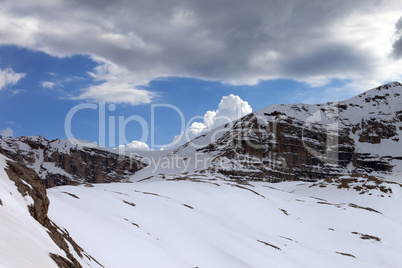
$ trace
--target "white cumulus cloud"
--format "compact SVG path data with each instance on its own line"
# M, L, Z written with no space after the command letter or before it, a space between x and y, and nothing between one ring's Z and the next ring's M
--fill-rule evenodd
M56 84L56 83L49 81L43 81L42 83L42 87L46 88L50 88L50 89L54 87Z
M218 106L218 108L215 113L215 111L208 111L204 116L204 125L208 127L208 125L212 129L232 121L239 118L252 112L252 108L250 106L247 101L243 101L240 97L236 95L231 94L228 96L224 96Z
M25 73L18 73L14 72L11 68L6 68L5 70L1 70L0 68L0 90L4 89L6 87L11 85L15 85L19 80L25 76Z
M126 68L120 67L117 65L109 62L107 63L103 63L97 67L92 72L88 73L97 81L101 84L91 86L83 90L83 93L77 97L73 97L73 99L88 99L96 101L101 101L113 103L127 103L133 105L145 104L151 102L156 93L146 90L138 88L140 85L136 82L131 82L136 79L133 79L130 72ZM145 83L147 81L141 81Z
M229 123L246 115L252 112L252 109L248 102L243 100L237 95L230 94L230 95L222 97L217 110L209 111L206 112L203 117L203 122L193 122L190 118L191 125L180 132L182 133L176 136L171 143L161 146L162 151L163 150L179 146L195 138L200 135L224 124ZM121 145L117 148L121 151L146 151L150 150L149 146L146 143L138 141L133 141L129 144L125 145ZM198 118L201 116L197 116L193 118Z
M7 128L3 130L0 132L0 136L5 137L13 137L14 134L12 129L8 127Z
M161 148L166 149L170 147L175 147L183 144L206 132L211 130L222 125L229 123L246 115L252 112L252 109L248 102L243 100L237 95L230 94L230 95L222 97L217 110L208 111L204 114L204 118L203 122L194 122L186 129L181 131L180 135L175 136L171 144L166 145Z
M145 151L149 151L149 147L146 143L138 141L132 141L132 142L126 145L120 145L120 146L115 149L117 149L121 152L128 152Z

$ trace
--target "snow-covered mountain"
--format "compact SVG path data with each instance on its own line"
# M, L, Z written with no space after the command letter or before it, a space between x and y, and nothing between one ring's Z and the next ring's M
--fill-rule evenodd
M162 178L170 174L209 173L237 180L258 180L276 182L286 180L296 180L313 181L334 176L357 174L363 175L372 174L386 175L402 171L402 158L400 138L402 134L402 85L396 81L373 89L346 101L314 105L299 104L289 105L274 105L255 112L224 126L220 127L189 142L174 151L168 152L164 158L150 159L148 168L139 172L142 176L135 176L133 180L153 177Z
M64 185L84 183L94 183L119 182L128 180L129 176L133 174L145 165L137 159L118 154L114 150L98 146L92 143L76 140L63 140L57 139L50 141L40 136L14 138L8 137L0 138L0 147L2 147L8 157L35 170L43 180L47 188L59 185Z
M400 267L402 259L402 154L400 136L402 132L402 84L394 82L368 91L347 101L314 105L299 104L270 106L209 132L174 150L151 152L118 157L113 151L95 146L65 145L66 141L46 141L39 137L7 138L0 141L0 145L13 162L0 155L0 218L1 238L5 237L0 245L0 267L98 267L239 267ZM42 182L58 181L47 174L74 174L73 185L58 185L47 190L50 206L47 214L45 190L39 179L32 183L24 178L36 172L41 175ZM61 247L49 240L46 231L52 229L42 221L50 218L55 229L73 239L85 252L78 253L75 247L66 242L73 258ZM9 171L14 165L33 167L17 176L10 175ZM125 172L125 165L135 159L136 169ZM24 191L42 193L37 195L24 195ZM128 181L126 183L96 183L96 182ZM12 216L18 207L18 218ZM61 169L49 169L50 164ZM119 164L113 159L124 159ZM80 159L74 163L69 158ZM28 244L23 239L29 237Z

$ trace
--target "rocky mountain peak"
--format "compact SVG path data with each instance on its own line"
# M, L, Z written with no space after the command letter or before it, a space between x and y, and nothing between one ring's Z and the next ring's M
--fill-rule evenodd
M334 176L358 174L386 174L402 171L402 155L399 141L402 134L402 85L398 82L392 82L370 90L355 97L344 101L312 105L300 104L273 105L257 111L199 137L176 150L173 154L190 156L197 153L208 159L208 164L201 168L194 163L194 172L208 172L217 173L236 180L262 180L269 181L298 180L314 181Z
M63 185L85 183L94 183L117 182L127 181L129 176L145 166L139 159L135 159L130 157L118 154L111 149L106 148L87 142L56 139L50 141L40 136L25 136L16 138L5 137L0 139L0 145L8 157L35 170L42 179L47 188L59 185Z

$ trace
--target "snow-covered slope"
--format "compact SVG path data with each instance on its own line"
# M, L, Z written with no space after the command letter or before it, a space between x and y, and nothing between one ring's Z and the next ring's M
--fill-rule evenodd
M388 182L372 177L344 177L342 181L330 180L315 185L307 182L284 182L273 184L265 182L238 183L209 177L198 176L183 178L178 177L159 181L146 181L128 184L97 184L92 187L78 186L68 186L56 187L49 190L50 214L57 224L66 227L82 246L106 267L316 267L399 267L402 262L402 184Z
M45 229L29 213L27 206L33 203L29 196L23 197L18 191L13 181L9 180L5 171L6 165L5 157L0 154L0 196L1 200L0 211L0 234L1 239L0 248L0 267L57 267L55 262L49 256L50 251L65 257L65 253L58 248L47 234Z
M72 239L47 218L47 199L45 189L36 189L36 183L40 181L39 177L35 180L29 172L25 173L24 168L17 165L12 167L8 166L13 163L0 153L0 267L11 268L30 267L35 268L60 267L61 264L77 267L83 266L88 267L100 267L93 258L88 255L78 247ZM9 174L15 176L12 181Z

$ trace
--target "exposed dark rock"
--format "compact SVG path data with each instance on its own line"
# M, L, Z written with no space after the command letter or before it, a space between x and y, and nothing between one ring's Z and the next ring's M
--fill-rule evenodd
M345 256L352 257L353 258L357 258L352 254L340 252L335 252L335 253Z
M68 140L57 140L49 141L42 137L37 136L35 137L30 137L8 138L0 139L0 144L4 149L5 154L11 159L29 167L34 168L44 182L46 188L62 185L71 185L83 183L97 183L120 182L125 181L134 173L146 165L136 159L115 153L110 150L92 146L79 146L71 144Z
M70 236L68 232L59 228L59 227L48 218L49 200L47 196L45 185L43 184L43 180L38 176L34 170L13 161L7 161L7 167L5 170L8 176L15 184L22 196L30 196L34 202L33 204L28 206L28 210L33 218L48 230L49 235L58 247L66 253L67 258L58 255L50 252L50 257L56 262L59 267L82 267L76 258L72 254L66 240L72 245L74 250L80 258L85 257L96 262L97 261L82 250Z
M340 133L338 148L336 152L339 156L335 167L331 162L325 162L321 159L329 160L331 155L325 150L330 139L321 128L307 129L303 127L302 123L290 118L273 123L269 123L267 127L262 128L258 125L255 117L251 116L245 120L249 123L247 127L235 127L226 135L217 141L215 147L222 147L220 154L215 161L220 161L223 157L232 160L241 165L240 169L232 168L229 164L221 163L216 163L214 170L234 179L243 179L266 180L274 182L285 180L299 180L300 178L313 181L324 178L330 174L344 174L343 170L353 158L354 150L352 142L345 131ZM211 146L210 145L199 151L209 152ZM275 132L275 136L271 135L273 129ZM228 143L231 145L225 147Z
M5 170L8 176L15 184L19 192L24 196L29 195L34 200L34 204L29 206L28 208L31 215L34 218L43 226L47 225L49 220L47 216L48 209L49 205L49 201L47 197L45 187L43 183L34 170L23 166L21 164L11 161L7 161L7 167Z
M373 240L379 242L381 242L381 239L377 237L372 235L364 234L357 232L352 232L352 234L359 235L361 239L366 240Z
M380 152L376 152L371 149L362 152L359 148L369 148L364 144L380 144L386 141L398 142L402 118L402 98L397 99L392 92L397 91L402 91L401 83L394 82L374 89L345 102L313 105L278 105L272 112L252 113L236 121L232 125L222 137L196 151L215 155L208 169L212 172L217 172L236 180L262 180L274 182L286 180L303 180L310 181L350 174L369 174L373 172L381 172L385 174L392 172L393 166L392 161L399 159L402 155L387 155L387 149L393 149L391 144ZM336 126L336 132L331 132L328 128L328 122ZM308 121L317 117L327 119L323 121Z
M63 268L70 268L83 267L81 266L76 266L69 260L59 255L53 253L49 253L49 255L58 266L58 267Z
M362 131L360 136L359 138L359 142L363 142L376 144L381 143L381 140L386 139L393 137L397 135L396 128L397 127L391 123L393 122L385 121L379 121L374 118L371 119L366 121L362 121L362 122L359 127Z

